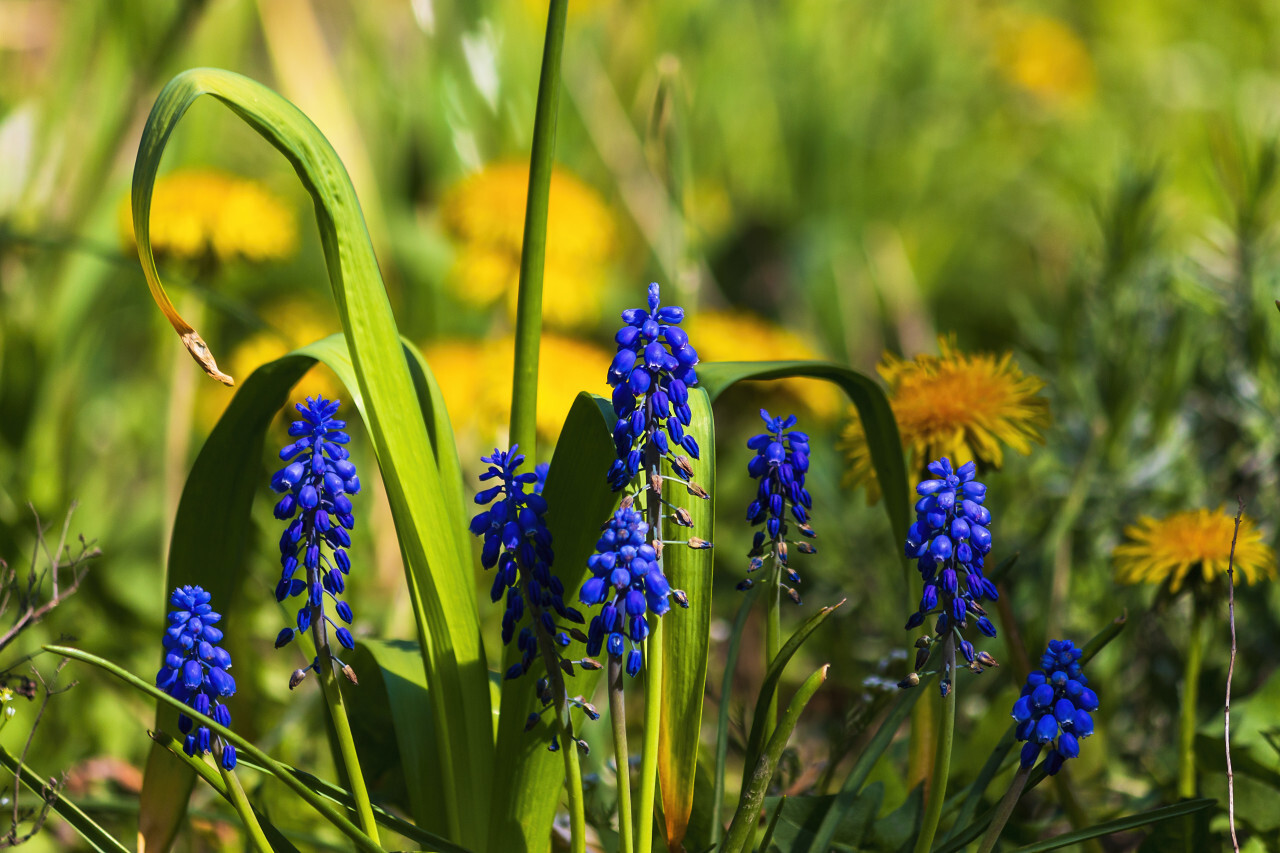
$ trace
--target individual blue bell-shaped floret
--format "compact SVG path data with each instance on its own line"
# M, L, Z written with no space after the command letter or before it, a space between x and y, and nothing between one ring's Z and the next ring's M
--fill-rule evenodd
M1042 668L1031 672L1011 712L1016 724L1015 733L1018 740L1026 741L1021 753L1022 768L1032 768L1043 748L1048 748L1045 767L1050 775L1056 774L1067 759L1078 757L1079 741L1093 734L1094 724L1091 714L1098 708L1097 696L1089 686L1081 665L1082 651L1069 640L1051 640L1040 662Z
M601 607L601 612L592 618L587 633L587 654L594 656L606 650L611 657L621 659L629 644L633 651L627 656L626 671L633 677L641 670L642 660L638 647L648 636L650 629L649 618L660 618L670 610L672 599L687 608L687 598L682 591L672 589L662 570L657 550L649 538L649 526L641 512L634 507L634 498L628 495L605 525L596 546L596 552L587 561L592 576L581 587L579 598L584 605Z
M756 452L748 464L748 474L757 481L757 494L747 508L747 520L753 526L764 526L756 531L752 547L748 553L750 573L759 570L771 559L776 567L780 584L784 576L790 583L799 584L799 576L789 564L790 547L804 553L815 553L816 549L807 539L815 538L816 534L808 522L812 499L804 484L809 465L809 436L793 428L797 420L793 414L784 419L771 416L765 409L759 412L767 431L748 440L747 447ZM793 522L804 540L788 540L788 533ZM738 584L738 590L749 590L755 582L749 576ZM782 584L794 602L800 603L799 593L793 588Z
M320 636L319 646L327 647L328 628L332 628L341 647L354 650L354 639L349 630L328 615L327 600L343 623L350 624L354 616L348 604L339 598L344 592L351 565L348 551L355 522L351 497L360 491L360 478L345 446L350 442L345 421L334 419L341 403L317 396L295 406L302 418L291 423L288 432L294 440L279 452L285 464L271 479L272 490L283 495L273 510L276 518L287 523L280 540L281 577L275 592L277 601L302 596L294 626L281 629L274 643L278 649L290 643L296 634L316 628ZM335 654L330 656L350 680L355 675ZM309 667L319 673L319 655Z
M694 459L699 459L700 448L694 437L683 430L691 423L692 411L688 402L689 391L698 381L695 367L699 359L686 334L679 326L684 318L683 308L661 305L659 284L651 283L648 292L648 309L626 309L621 316L625 324L615 336L618 349L605 377L613 390L612 401L617 419L613 432L617 458L606 475L614 491L621 491L640 471L647 450L651 444L668 460L679 476L686 480L690 477L690 465L680 455L681 450Z
M972 623L985 636L995 638L996 630L980 602L999 598L995 584L983 575L984 561L992 549L990 530L991 514L985 506L986 486L975 480L976 464L971 461L954 470L946 457L929 463L927 470L931 477L917 484L916 521L910 526L905 546L906 556L914 559L925 584L920 606L907 620L908 631L923 625L928 617L936 616L931 638L942 639L954 634L970 669L980 673L984 666L994 665L994 659L988 653L978 653L961 632ZM924 664L928 653L917 654L917 669ZM951 684L944 678L941 687L945 694Z
M163 641L165 655L164 664L157 674L155 686L202 714L213 717L219 724L230 727L230 713L222 700L236 694L235 680L228 672L232 665L230 655L220 645L224 632L217 626L223 617L212 609L210 593L198 586L184 586L174 590L170 598L171 609ZM213 752L215 743L220 750L222 766L229 770L236 766L236 752L234 746L211 734L206 726L195 726L192 717L179 714L179 730L184 735L183 748L188 757Z
M549 505L541 495L548 467L538 464L532 472L519 472L526 459L515 445L508 451L497 449L481 460L489 465L478 479L495 483L475 495L475 503L485 508L472 518L469 528L474 535L482 538L481 563L485 569L496 569L490 595L493 602L505 601L501 630L504 646L515 640L521 659L507 668L504 676L509 679L523 676L548 654L559 667L541 680L537 693L544 709L532 715L539 718L556 700L555 690L564 690L561 672L572 675L574 664L593 670L600 665L591 659L569 661L561 654L573 639L586 643L587 636L578 626L586 621L579 611L564 604L564 585L552 571L554 556L552 538L544 519ZM571 705L583 706L582 698L563 697ZM558 742L553 735L551 748L558 748ZM557 624L557 618L571 625Z

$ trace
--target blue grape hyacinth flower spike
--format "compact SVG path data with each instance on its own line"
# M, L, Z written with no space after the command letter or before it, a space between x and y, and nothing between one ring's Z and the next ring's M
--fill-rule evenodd
M932 477L917 484L916 520L910 527L905 546L906 557L914 558L925 585L920 605L905 624L908 631L923 625L929 616L935 616L932 634L917 643L916 671L926 663L930 644L954 635L956 646L971 670L980 673L984 667L997 665L990 653L978 652L962 632L972 623L986 637L995 638L997 631L980 602L999 598L996 586L983 575L984 560L992 549L991 514L984 505L987 487L975 479L976 465L971 461L953 470L949 459L943 458L926 466ZM950 690L950 682L945 675L940 685L944 695ZM950 672L952 662L943 661L944 672Z
M692 469L682 450L695 460L699 458L699 445L693 436L685 432L691 421L692 412L688 403L689 391L698 381L695 367L699 359L686 334L679 326L685 315L682 307L662 306L659 284L651 283L648 292L648 309L634 308L623 311L621 317L625 324L616 334L617 351L607 373L607 381L613 389L612 402L617 418L613 432L617 457L606 475L615 492L624 489L640 472L650 446L654 447L660 456L669 460L677 474L686 481L692 476Z
M342 648L354 649L355 641L348 627L354 618L350 606L341 598L351 566L348 550L355 521L351 497L360 491L360 481L345 446L350 440L345 421L335 419L341 402L308 397L305 403L295 405L302 418L290 424L289 435L296 439L281 450L279 456L287 464L272 477L271 488L283 495L274 508L275 518L288 522L280 540L281 577L276 589L276 601L302 596L294 626L281 629L275 643L277 649L291 642L297 633L314 630L317 650L325 650L350 681L355 681L354 671L331 652L327 639L330 627ZM293 687L305 676L306 670L297 671L289 684ZM319 654L309 668L319 672ZM329 617L328 603L342 624Z
M1044 747L1048 749L1045 766L1050 775L1056 774L1067 760L1079 756L1080 741L1094 733L1092 713L1098 709L1098 697L1090 687L1081 665L1082 650L1068 640L1051 640L1041 660L1041 669L1031 672L1011 712L1016 724L1015 734L1018 740L1025 741L1021 754L1021 767L1031 769Z
M219 645L224 634L217 626L223 617L212 609L210 593L198 586L184 586L174 590L170 598L171 609L163 641L165 661L156 678L156 686L201 714L212 717L223 726L230 727L230 713L223 701L236 693L236 683L228 671L232 665L230 654ZM183 750L190 757L221 750L221 765L230 771L237 764L235 747L212 735L206 726L195 726L192 717L180 713L179 728L184 737Z
M784 575L792 584L799 584L800 576L789 564L789 550L792 545L802 553L812 554L817 550L808 540L817 536L809 522L811 498L805 486L805 477L809 467L809 436L795 429L796 417L775 418L762 408L760 414L766 426L766 432L752 437L746 446L756 452L748 464L748 474L758 482L756 496L747 508L747 520L752 526L764 526L755 533L752 547L748 554L750 561L748 572L758 571L770 560L774 561L780 583ZM804 539L788 540L789 528L793 522ZM800 604L799 593L793 588L783 585L792 600ZM749 576L737 585L738 590L751 589L753 582Z
M521 657L505 671L505 679L518 678L531 670L539 659L554 662L535 690L543 709L530 715L527 728L533 728L548 709L561 703L581 707L591 719L599 715L580 697L568 698L561 675L574 675L574 664L587 669L599 669L601 664L589 658L567 660L563 652L574 640L585 643L588 637L578 626L586 621L579 611L564 604L564 585L552 571L554 556L552 538L544 520L548 505L541 495L548 469L540 464L531 472L519 472L526 459L515 445L508 451L497 449L481 460L489 465L479 480L494 483L475 494L475 503L486 508L472 518L469 531L482 539L481 563L485 569L496 569L490 595L493 602L506 601L501 627L503 643L508 646L515 638ZM553 733L549 749L559 749L558 735ZM575 739L580 749L586 749L585 741Z
M582 586L579 595L580 601L587 606L602 606L601 612L592 618L587 633L587 653L597 656L604 648L612 658L625 660L625 671L634 678L643 666L643 653L639 645L650 635L650 618L660 618L670 610L672 599L686 608L689 600L682 591L673 589L662 571L657 550L649 538L649 526L641 512L635 508L633 498L628 496L605 525L596 546L597 552L587 560L592 575Z

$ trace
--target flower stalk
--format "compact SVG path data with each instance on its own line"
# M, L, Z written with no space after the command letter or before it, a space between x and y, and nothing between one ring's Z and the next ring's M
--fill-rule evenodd
M257 853L273 853L273 849L268 841L241 785L233 771L228 770L219 763L219 770L226 786L227 797L240 818L248 837Z
M1032 766L1028 765L1019 768L1014 777L1007 792L999 804L992 821L982 839L979 846L978 853L990 853L994 848L1026 785L1032 770Z
M631 802L629 753L627 742L625 701L622 676L623 672L621 656L609 655L607 668L610 717L614 744L617 782L619 853L634 853L633 828Z
M1180 798L1195 798L1197 785L1194 743L1197 717L1198 689L1203 660L1204 640L1205 608L1197 597L1192 599L1192 621L1184 671L1184 686L1181 707L1179 735L1178 790Z
M645 709L638 809L638 823L636 827L636 850L649 851L652 847L654 811L658 766L658 742L663 692L663 628L661 619L654 619L651 627L645 650L648 666L645 679ZM662 458L661 450L651 441L645 449L646 469L654 475L646 494L646 519L651 540L662 541L662 481L659 477ZM651 396L646 402L650 419L654 417L652 413L653 401ZM663 564L661 549L657 553L657 564L660 571Z
M915 846L915 853L928 853L932 848L944 805L953 743L956 701L955 692L955 670L956 648L955 635L953 631L944 640L942 659L944 668L942 676L943 706L938 728L938 746L935 755L931 789L922 827Z

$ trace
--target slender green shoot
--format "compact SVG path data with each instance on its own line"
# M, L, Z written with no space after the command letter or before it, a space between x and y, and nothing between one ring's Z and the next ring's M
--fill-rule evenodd
M560 73L568 0L551 0L537 97L520 268L515 336L515 345L510 433L512 443L520 445L531 458L536 457L536 413L543 282L550 185L554 156L561 77Z
M1032 767L1020 767L1013 779L1007 792L999 804L986 833L980 843L978 853L988 853L993 850L1026 785L1032 771Z
M226 769L219 763L219 771L226 787L226 796L240 817L248 837L257 853L274 853L240 783L234 772Z
M652 849L655 795L657 786L660 721L663 697L663 618L657 617L652 619L645 652L645 703L642 753L636 834L636 850L646 853ZM646 519L650 536L656 541L662 540L662 504L660 471L663 457L654 442L648 442L645 454L645 469L654 475L646 492ZM658 561L660 568L664 565L660 551Z
M723 834L722 816L724 797L724 779L728 748L730 701L733 678L746 619L750 612L755 593L749 591L740 605L729 640L718 710L715 773L711 814L713 815L710 842L718 844Z
M942 652L943 684L949 683L944 697L941 718L939 722L938 744L935 758L931 789L923 822L915 847L915 853L930 853L944 807L954 733L956 698L955 667L955 632L951 631L945 638Z

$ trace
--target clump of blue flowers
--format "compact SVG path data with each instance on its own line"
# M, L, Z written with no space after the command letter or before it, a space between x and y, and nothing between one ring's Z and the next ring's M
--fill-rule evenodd
M334 419L341 402L317 396L295 406L302 419L291 423L288 433L297 440L281 449L279 457L287 463L272 477L271 489L284 495L275 506L275 518L289 522L280 540L282 575L276 589L276 601L306 594L297 612L296 627L283 628L274 643L278 649L292 641L295 634L313 629L317 632L317 650L328 650L327 627L333 627L340 646L354 650L354 640L347 626L354 619L350 606L341 599L351 564L347 550L355 522L351 496L359 492L360 481L345 446L350 440L345 421ZM335 613L345 625L340 625L327 614L325 599L332 601ZM339 659L332 657L349 679L355 680L353 671ZM291 680L292 687L306 674L304 669ZM309 668L320 672L318 655Z
M219 724L229 727L231 722L230 712L221 700L236 694L235 680L228 672L232 665L229 653L219 645L224 633L215 625L223 618L210 606L211 594L198 586L184 586L173 591L170 600L169 624L164 636L165 661L156 678L156 686L201 714L213 717ZM211 731L205 726L195 727L192 717L180 713L179 728L184 735L183 750L189 757L212 752ZM221 765L229 770L236 766L235 746L216 738L221 750Z
M651 283L648 290L648 310L637 308L624 310L621 315L625 325L616 334L617 352L608 370L607 381L613 389L612 402L618 419L613 434L618 458L608 470L608 480L615 491L621 491L639 473L650 445L654 446L660 456L669 458L675 471L686 481L691 475L691 467L677 452L681 448L694 459L699 459L699 447L695 438L684 431L691 421L691 410L688 404L688 389L696 385L698 356L679 324L684 320L684 310L676 306L660 306L660 285Z
M1012 715L1017 724L1015 733L1018 740L1026 741L1021 753L1021 767L1031 768L1045 745L1049 750L1045 764L1047 772L1052 776L1059 771L1066 760L1079 756L1079 740L1093 734L1094 725L1091 713L1098 708L1098 699L1082 670L1081 662L1082 651L1069 640L1051 640L1041 660L1041 669L1031 672L1012 710Z
M482 482L497 481L475 495L475 503L489 507L472 518L469 530L483 539L481 562L485 569L496 569L490 597L495 602L506 599L501 631L504 645L509 645L528 608L530 623L521 628L516 642L522 659L508 668L504 678L516 678L528 672L540 654L547 663L547 675L538 681L537 692L543 710L529 715L529 729L557 699L583 708L591 718L599 715L582 699L566 697L561 672L573 676L575 663L587 669L599 669L601 664L588 658L573 661L563 658L563 651L574 639L585 643L588 637L576 626L585 623L580 612L563 604L564 584L550 571L554 558L552 538L544 519L549 505L541 494L548 468L541 464L532 472L519 473L526 458L515 445L508 451L496 450L480 460L490 465L479 477ZM559 749L558 736L553 734L549 749ZM572 625L557 625L556 616ZM585 742L579 741L579 748L585 749Z
M803 537L814 538L816 534L808 522L812 499L805 487L805 476L809 467L809 436L793 428L798 420L793 414L784 419L773 417L763 408L760 414L766 426L766 432L752 437L746 445L757 453L748 463L748 472L758 483L756 497L747 508L747 521L754 526L764 525L764 529L755 531L748 572L758 571L769 558L775 561L780 576L784 572L791 583L800 583L799 575L788 565L789 545L804 553L815 553L816 549L804 540L792 542L787 539L789 525L788 508ZM748 577L738 584L738 590L751 589L753 581ZM789 595L797 604L801 601L795 588L785 587Z
M974 645L961 634L971 619L982 634L995 638L996 630L981 604L983 599L994 601L999 596L995 585L983 575L984 559L991 549L990 511L982 505L986 495L986 486L975 480L976 466L972 460L954 471L948 458L928 463L927 470L934 478L921 481L917 486L916 520L909 529L905 547L906 557L915 558L925 584L919 609L909 617L905 627L910 630L922 625L929 616L936 614L933 636L938 639L947 638L954 632L960 650L972 670L980 672L983 666L995 665L990 654L975 652ZM930 638L922 638L916 662L917 671L926 661ZM951 687L945 676L941 685L944 695Z
M626 655L625 670L632 678L641 671L643 659L639 646L649 635L649 616L660 617L670 610L670 599L687 608L688 600L683 591L672 589L661 568L658 548L648 538L650 528L641 512L634 508L632 497L627 497L604 527L596 547L598 551L587 560L592 576L581 587L580 600L587 605L605 605L592 620L587 633L587 653L597 656L604 647L612 658L619 659Z

